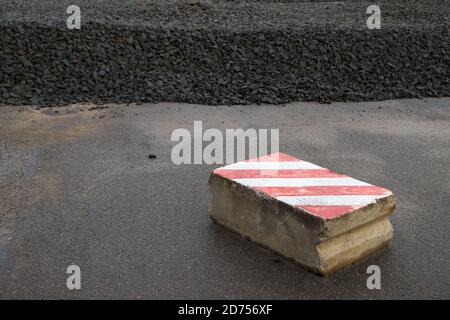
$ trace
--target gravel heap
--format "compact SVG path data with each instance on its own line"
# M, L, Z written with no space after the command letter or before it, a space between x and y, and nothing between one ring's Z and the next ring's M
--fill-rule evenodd
M449 42L450 0L414 0L319 2L301 3L297 0L259 0L253 1L223 0L181 0L177 1L111 0L107 1L71 0L3 0L0 9L0 104L14 104L57 105L85 101L100 103L115 102L154 102L165 101L210 104L286 103L293 101L351 101L450 96L450 69ZM382 30L368 30L366 26L366 7L374 3L380 4L382 16ZM80 6L82 15L82 30L67 30L67 6L75 3Z

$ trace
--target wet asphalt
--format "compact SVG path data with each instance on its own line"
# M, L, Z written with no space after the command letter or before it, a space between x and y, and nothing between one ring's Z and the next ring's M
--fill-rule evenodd
M296 103L278 106L262 105L219 107L170 103L134 105L105 105L101 107L85 104L54 108L43 108L2 106L0 122L0 298L71 299L75 298L184 299L256 298L261 299L325 299L450 298L450 208L450 183L448 178L450 158L450 98L439 99L403 100L362 103ZM185 128L191 131L195 120L202 120L204 128L232 129L237 128L280 128L280 150L356 178L391 189L398 198L398 205L391 218L395 236L388 249L327 278L315 275L214 224L207 215L210 199L207 182L212 165L174 165L171 160L172 142L169 137L174 129ZM82 289L69 291L66 286L67 266L77 264L82 272ZM381 268L381 290L368 290L366 268L374 264Z

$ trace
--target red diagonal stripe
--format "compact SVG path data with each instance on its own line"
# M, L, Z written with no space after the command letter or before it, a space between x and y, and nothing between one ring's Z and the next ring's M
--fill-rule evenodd
M310 187L256 187L254 188L269 195L273 197L284 196L291 196L314 195L382 195L386 194L387 195L391 193L389 190L379 187L375 186L312 186Z
M339 174L331 171L327 169L299 169L291 170L293 169L274 170L270 169L258 170L252 169L238 170L216 169L214 173L230 179L255 178L327 178L342 177L346 177L345 175Z

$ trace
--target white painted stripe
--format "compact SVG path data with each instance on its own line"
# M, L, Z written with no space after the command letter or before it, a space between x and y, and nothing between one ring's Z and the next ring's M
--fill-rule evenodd
M234 170L246 170L250 169L259 170L266 170L264 169L270 170L270 169L274 170L305 169L324 169L321 167L305 161L291 161L289 162L239 162L222 167L219 169Z
M282 196L275 198L278 200L294 206L297 205L325 205L335 206L333 205L352 206L365 205L376 202L376 199L384 198L387 195L345 195L343 196Z
M232 179L234 181L243 185L250 187L295 187L318 186L371 186L370 184L357 180L353 178L348 177L346 178L254 178Z

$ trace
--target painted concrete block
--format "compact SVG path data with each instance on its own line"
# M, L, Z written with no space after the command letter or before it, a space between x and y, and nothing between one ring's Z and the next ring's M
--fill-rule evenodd
M212 172L209 182L213 196L210 216L217 223L319 274L326 275L364 258L387 245L393 236L393 230L387 216L395 209L396 200L391 191L344 175L282 153L277 153L251 160L242 161L216 169Z

